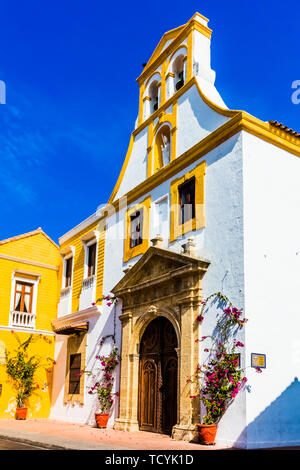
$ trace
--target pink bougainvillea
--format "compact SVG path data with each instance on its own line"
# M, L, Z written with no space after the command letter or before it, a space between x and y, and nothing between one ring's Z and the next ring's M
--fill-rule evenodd
M242 310L234 307L226 296L219 292L209 296L208 298L201 302L202 306L199 314L197 320L202 322L207 314L203 312L207 307L208 303L213 297L217 297L220 302L228 306L222 310L221 317L218 319L214 336L203 336L195 341L199 343L208 339L211 341L210 347L205 347L204 352L209 353L208 361L201 366L198 365L195 376L199 387L199 394L190 396L191 399L200 399L206 408L206 413L202 420L203 424L215 424L220 420L229 406L239 393L245 386L247 379L244 375L244 370L240 368L238 356L235 348L243 348L245 344L231 337L236 335L240 329L244 327L247 319L242 317Z

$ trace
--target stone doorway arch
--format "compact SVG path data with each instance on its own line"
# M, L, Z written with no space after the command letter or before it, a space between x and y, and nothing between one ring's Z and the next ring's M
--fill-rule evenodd
M199 410L195 408L189 396L195 394L195 385L187 381L194 375L199 359L199 352L198 343L194 341L199 337L199 324L197 320L201 307L201 285L202 279L209 265L209 261L177 253L157 247L150 247L140 260L130 269L112 291L116 297L122 300L122 313L119 317L122 323L122 337L120 383L120 398L119 417L115 421L114 428L119 430L134 431L139 430L139 379L140 347L143 335L150 323L157 318L163 317L171 323L177 338L177 345L176 349L178 367L177 382L177 422L172 429L172 437L176 439L192 440L197 436L196 425L199 420Z

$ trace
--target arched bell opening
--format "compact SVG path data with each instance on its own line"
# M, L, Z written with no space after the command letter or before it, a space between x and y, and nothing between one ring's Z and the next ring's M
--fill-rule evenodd
M154 80L149 87L150 107L150 114L151 114L157 110L159 105L159 86L158 81Z
M178 91L184 84L186 79L185 74L185 69L186 57L182 54L181 54L174 60L173 67L175 90Z

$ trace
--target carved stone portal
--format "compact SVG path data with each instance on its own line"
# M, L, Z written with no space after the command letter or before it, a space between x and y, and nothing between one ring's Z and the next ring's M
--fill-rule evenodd
M122 314L120 318L122 325L122 337L119 418L115 419L114 430L136 431L141 428L146 429L141 409L145 409L142 403L146 396L141 392L143 387L141 370L144 366L147 377L157 374L153 379L156 389L145 399L155 401L150 403L151 417L155 412L155 418L149 429L156 432L164 432L164 416L172 416L177 421L172 427L171 434L174 439L193 440L197 437L196 424L199 420L199 407L195 408L194 400L189 398L196 393L194 384L189 381L194 375L198 363L199 353L198 342L194 342L199 336L199 324L197 320L201 307L201 287L202 279L209 265L209 261L155 247L151 247L112 290L115 296L122 299ZM173 381L165 381L173 384L171 390L166 390L168 383L161 383L163 373L158 372L165 362L158 359L157 351L148 351L149 357L153 354L150 362L146 360L145 350L141 344L145 331L152 321L163 316L166 320L157 324L165 325L171 323L170 327L176 337L173 350L168 352L172 361L167 372L174 377L176 363L176 387ZM177 409L175 414L162 411L162 401L159 397L159 392L170 397L176 395ZM153 366L153 373L149 368ZM162 350L159 354L165 354Z

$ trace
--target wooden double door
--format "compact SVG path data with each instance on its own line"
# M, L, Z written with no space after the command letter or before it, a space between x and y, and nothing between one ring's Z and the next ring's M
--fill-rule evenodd
M162 433L171 434L172 428L177 422L177 387L178 365L177 354L175 348L178 347L176 334L171 322L164 317L158 317L149 324L143 335L140 346L139 377L139 398L138 417L140 430Z

